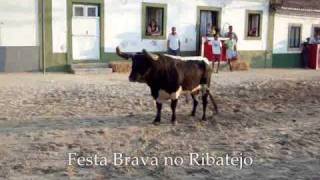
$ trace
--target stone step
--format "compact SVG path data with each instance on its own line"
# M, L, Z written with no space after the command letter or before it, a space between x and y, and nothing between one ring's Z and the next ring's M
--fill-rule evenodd
M73 72L73 74L80 75L87 75L91 74L95 75L100 74L111 74L113 73L112 68L77 68L72 70Z
M76 64L72 64L71 67L73 69L88 68L109 68L109 64L107 63L74 63Z
M73 74L81 75L92 74L111 74L113 72L112 69L113 68L109 68L109 64L105 63L76 63L71 65L71 69Z

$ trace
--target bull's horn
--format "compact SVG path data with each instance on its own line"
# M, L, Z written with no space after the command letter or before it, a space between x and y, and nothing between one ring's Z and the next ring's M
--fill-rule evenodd
M118 47L116 47L116 51L117 55L123 58L128 60L128 59L132 57L132 55L127 53L121 52L120 48Z
M144 49L143 48L143 52L142 50L143 54L144 54L149 58L155 61L159 60L159 56L148 52Z

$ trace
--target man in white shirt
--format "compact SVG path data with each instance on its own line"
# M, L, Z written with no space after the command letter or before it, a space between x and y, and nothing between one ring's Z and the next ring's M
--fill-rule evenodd
M168 54L176 56L180 54L180 43L181 45L179 37L176 32L176 28L174 27L172 27L171 32L168 37L168 43L167 41L168 50Z

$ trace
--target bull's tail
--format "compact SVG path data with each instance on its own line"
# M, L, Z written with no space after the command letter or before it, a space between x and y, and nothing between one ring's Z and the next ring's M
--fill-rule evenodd
M209 98L211 101L214 107L215 112L218 114L219 113L217 104L216 103L211 92L210 91L208 87L206 90L207 95L208 93Z

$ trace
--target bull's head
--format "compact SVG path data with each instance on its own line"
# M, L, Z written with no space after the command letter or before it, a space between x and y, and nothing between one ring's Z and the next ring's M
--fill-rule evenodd
M156 62L157 61L158 61L160 57L157 55L155 55L146 51L147 50L143 50L142 53L138 53L132 54L121 52L119 47L116 48L117 55L127 60L132 60L132 67L131 72L129 76L129 81L134 82L136 82L145 83L148 75L152 70L152 67L154 67Z

